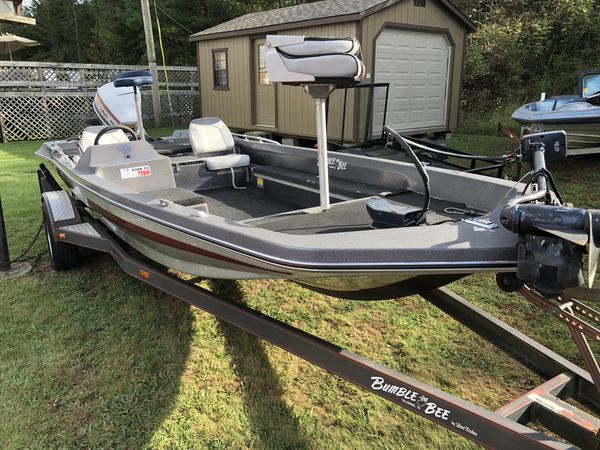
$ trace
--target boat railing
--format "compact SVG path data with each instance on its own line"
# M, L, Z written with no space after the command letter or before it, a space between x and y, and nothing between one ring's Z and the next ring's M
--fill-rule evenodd
M273 144L280 145L282 144L276 141L265 137L253 135L234 133L232 133L233 136L247 141L252 141L262 143L268 143Z
M381 127L381 134L380 138L384 138L385 134L384 129L386 125L387 111L389 96L389 89L390 83L362 83L356 85L345 87L339 89L344 91L343 97L341 131L341 135L339 145L343 147L345 139L346 118L348 97L348 89L364 89L368 90L368 94L366 115L363 140L362 144L366 145L373 135L372 133L373 123L372 125L375 103L374 94L375 96L375 89L385 89L385 93L383 109L383 117Z

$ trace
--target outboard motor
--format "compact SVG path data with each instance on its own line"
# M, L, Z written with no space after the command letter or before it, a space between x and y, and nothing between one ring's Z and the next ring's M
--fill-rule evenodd
M94 98L93 107L94 111L102 123L107 126L118 126L123 125L135 130L139 138L145 140L145 132L142 121L141 98L140 88L154 83L152 75L146 70L134 71L124 72L118 75L110 82L103 85L98 88Z
M94 111L104 126L109 126L122 124L130 127L134 129L137 127L137 115L135 103L134 92L132 87L115 87L114 82L112 81L99 87L96 92L94 99L93 106Z
M583 260L587 245L588 259L588 283L591 288L595 276L600 244L600 210L588 210L570 207L563 203L554 184L553 178L545 166L545 160L565 159L567 155L567 140L565 131L558 131L524 136L521 142L522 160L532 164L533 172L530 183L534 183L534 192L508 203L502 212L501 222L504 227L519 235L517 277L520 281L530 283L541 293L548 297L560 296L566 289L580 286L584 283L583 268ZM557 197L553 197L548 189L549 182Z

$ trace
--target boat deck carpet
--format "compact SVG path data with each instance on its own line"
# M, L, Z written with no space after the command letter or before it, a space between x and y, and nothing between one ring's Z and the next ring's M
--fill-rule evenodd
M369 229L372 223L366 207L369 198L332 205L330 210L311 214L305 213L293 214L276 217L268 217L252 222L253 225L270 230L292 234L317 234L355 231ZM462 218L462 214L450 214L443 211L448 208L454 208L467 209L464 204L456 203L442 200L432 199L429 211L426 216L428 224L434 224L441 221ZM422 206L423 196L415 193L408 193L385 197L395 202L417 207Z
M355 231L369 229L372 222L365 205L372 197L333 204L330 210L311 213L300 211L301 207L293 203L270 197L263 192L251 187L244 190L239 190L229 187L202 191L206 200L210 214L218 215L232 220L241 221L252 219L249 223L255 226L275 231L292 234L316 234ZM449 208L469 209L463 204L436 199L432 199L429 211L426 216L428 224L433 224L441 221L462 218L462 214L451 214L444 211ZM423 195L408 192L403 194L391 195L385 198L401 204L418 207L422 206Z
M232 187L227 187L202 191L208 205L209 213L238 221L267 216L300 209L301 207L295 204L267 196L261 191L249 186L247 189L239 190Z
M205 199L204 196L182 188L173 188L171 189L156 190L150 191L145 191L144 193L156 198L170 201L183 206L192 206L205 203Z

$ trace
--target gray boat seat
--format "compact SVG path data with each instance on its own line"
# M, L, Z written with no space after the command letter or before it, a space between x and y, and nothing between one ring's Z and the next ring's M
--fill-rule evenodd
M223 121L215 117L208 117L192 120L189 126L189 137L192 149L196 156L205 162L208 170L221 170L230 169L232 176L232 184L236 189L234 168L247 168L250 164L250 157L245 154L239 154L235 152L235 142L230 131ZM227 152L228 154L218 154Z
M310 38L302 36L267 35L267 50L265 58L271 80L277 82L306 84L311 83L324 83L339 86L353 84L363 79L366 73L366 68L360 57L360 44L355 38Z
M154 79L150 72L146 70L140 70L138 71L132 71L124 72L116 76L113 81L115 87L139 87L154 84Z
M312 75L317 81L324 82L324 80L348 79L354 80L364 72L364 65L356 56L347 54L332 54L330 55L324 55L297 57L289 57L282 54L282 59L285 65L290 72L302 73Z
M317 38L305 37L304 42L297 44L292 44L279 47L281 52L291 56L315 56L320 55L343 54L358 55L361 49L359 41L355 38Z

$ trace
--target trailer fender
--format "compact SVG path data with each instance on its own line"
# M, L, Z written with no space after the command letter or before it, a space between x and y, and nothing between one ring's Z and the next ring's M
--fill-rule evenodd
M42 193L42 205L44 212L53 228L77 224L82 222L81 218L73 200L67 192L61 190L59 191L50 191Z
M63 242L57 230L63 227L82 223L82 221L73 199L67 192L60 190L55 191L47 191L42 194L42 205L47 242L49 254L49 261L52 268L59 271L72 269L78 266L79 262L79 250L77 246Z

